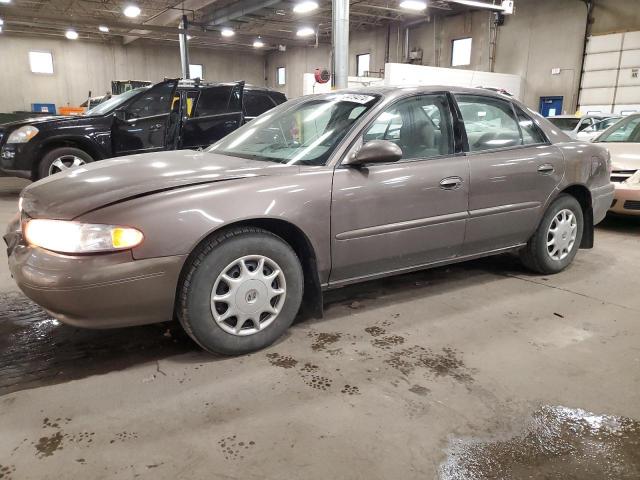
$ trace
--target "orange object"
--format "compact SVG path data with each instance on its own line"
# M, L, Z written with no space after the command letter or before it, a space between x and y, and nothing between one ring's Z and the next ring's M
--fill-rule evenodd
M85 112L85 108L81 107L59 107L58 111L60 115L70 116L73 115L83 115Z

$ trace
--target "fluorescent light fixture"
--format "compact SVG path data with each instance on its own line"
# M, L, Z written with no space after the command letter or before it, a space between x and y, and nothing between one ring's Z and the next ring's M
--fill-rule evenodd
M404 0L398 5L402 8L407 10L418 11L422 11L426 9L427 5L426 1L416 0Z
M253 47L257 48L261 48L264 47L264 43L260 37L253 42Z
M186 36L187 40L190 40L194 37L192 36L187 34Z
M312 11L318 8L318 4L316 1L310 0L305 0L298 3L293 7L293 11L296 13L307 13Z
M235 35L235 31L233 29L229 28L223 28L221 31L221 35L225 37L230 37L234 35Z
M98 28L100 32L107 33L110 31L108 26L100 25Z
M11 3L11 0L0 0L0 4L7 4Z
M2 33L2 26L0 26L0 33Z
M75 30L71 29L70 29L65 32L65 34L66 38L70 40L77 40L79 36L77 32Z
M315 30L313 28L309 27L302 27L297 30L297 36L306 37L306 36L310 36L315 34Z
M4 22L2 18L0 18L0 26L4 25Z
M496 11L504 11L502 5L491 4L480 1L472 0L449 0L450 2L469 6L473 7L484 8Z
M141 14L141 10L138 6L134 5L126 5L123 11L123 14L127 17L131 18L135 18L139 16Z

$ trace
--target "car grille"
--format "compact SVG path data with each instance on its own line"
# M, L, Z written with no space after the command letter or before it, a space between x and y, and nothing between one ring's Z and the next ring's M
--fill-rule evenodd
M626 200L624 204L624 208L628 210L639 210L640 212L640 201L634 200Z
M613 170L611 176L611 181L615 183L621 183L625 181L635 174L637 170Z

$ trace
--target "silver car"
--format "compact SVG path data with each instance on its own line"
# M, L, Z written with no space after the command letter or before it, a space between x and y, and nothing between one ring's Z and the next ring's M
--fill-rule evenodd
M25 188L20 200L20 212L6 234L11 272L22 291L61 321L84 327L117 327L179 319L187 332L207 351L234 355L265 347L280 337L293 321L301 306L321 316L323 291L366 280L511 251L519 252L525 265L542 274L558 273L570 264L580 248L593 247L594 225L603 219L613 199L608 152L595 144L574 142L546 120L512 98L485 90L442 87L374 88L309 96L289 101L253 120L206 150L160 152L102 161L48 177Z

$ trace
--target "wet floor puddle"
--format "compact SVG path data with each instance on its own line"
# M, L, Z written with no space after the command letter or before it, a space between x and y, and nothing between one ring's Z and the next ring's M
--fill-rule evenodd
M518 479L551 480L640 480L640 422L629 418L598 414L560 406L544 406L533 414L522 434L506 439L486 441L470 440L455 440L450 446L447 459L441 467L440 476L442 480Z
M0 293L0 395L36 386L52 384L115 370L185 352L198 350L177 324L170 323L111 330L92 330L75 328L61 324L20 293Z

